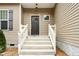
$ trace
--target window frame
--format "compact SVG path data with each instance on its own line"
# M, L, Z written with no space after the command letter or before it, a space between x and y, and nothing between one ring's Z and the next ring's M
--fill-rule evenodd
M0 9L0 10L4 11L2 10L6 10L7 12L7 19L5 20L0 19L0 29L3 30L9 30L9 9ZM7 21L7 29L1 29L1 21Z
M44 14L46 15L43 15L44 22L45 21L50 21L50 15ZM49 19L47 20L45 20L44 16L49 16Z

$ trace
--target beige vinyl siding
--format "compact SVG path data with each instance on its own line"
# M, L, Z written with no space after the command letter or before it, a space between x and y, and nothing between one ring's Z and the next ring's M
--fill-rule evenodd
M31 16L34 15L39 15L39 34L42 35L47 35L48 33L48 26L49 22L51 24L53 24L53 11L52 13L53 9L51 8L40 8L36 11L35 9L29 8L24 8L23 11L24 18L23 16L24 19L23 20L24 23L22 24L28 24L29 26L29 34L31 34ZM49 21L45 21L43 17L45 15L50 15L50 20Z
M0 4L0 9L9 9L13 10L13 30L12 31L4 30L3 31L5 35L8 46L10 44L15 44L17 47L18 43L18 36L19 24L19 4Z
M57 26L57 41L65 42L75 46L79 47L79 4L77 3L69 3L65 4L58 4L56 5L55 14L55 21L57 22L55 22Z

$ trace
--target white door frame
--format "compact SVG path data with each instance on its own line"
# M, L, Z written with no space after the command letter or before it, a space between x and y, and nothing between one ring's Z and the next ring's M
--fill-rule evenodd
M41 17L40 16L42 15L38 14L31 14L30 17L30 26L31 24L31 16L39 16L39 36L40 34L40 21ZM30 30L30 36L31 34L31 28Z

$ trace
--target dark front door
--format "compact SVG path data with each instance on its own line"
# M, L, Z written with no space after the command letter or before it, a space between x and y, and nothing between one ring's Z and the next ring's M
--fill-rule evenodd
M39 16L31 16L31 35L39 35Z

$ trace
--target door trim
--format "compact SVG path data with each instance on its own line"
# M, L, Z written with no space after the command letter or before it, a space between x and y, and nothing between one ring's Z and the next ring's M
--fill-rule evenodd
M30 26L31 24L31 17L34 16L39 16L39 34L37 35L40 35L40 14L31 14L30 17ZM30 29L30 36L31 34L31 30L32 26Z

